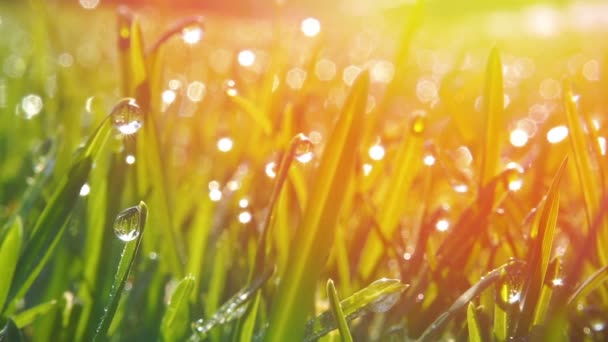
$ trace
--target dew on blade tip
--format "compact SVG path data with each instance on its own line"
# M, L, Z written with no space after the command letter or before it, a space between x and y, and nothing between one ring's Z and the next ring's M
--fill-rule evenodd
M141 211L141 206L137 206L131 207L124 210L118 214L114 222L114 227L113 225L114 232L119 239L125 242L133 241L138 237L140 233Z
M143 125L144 114L143 111L134 98L124 98L117 102L111 112L111 116L113 124L122 134L129 135L137 133Z

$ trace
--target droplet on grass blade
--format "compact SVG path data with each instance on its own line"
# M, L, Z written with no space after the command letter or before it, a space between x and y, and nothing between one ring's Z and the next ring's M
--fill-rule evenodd
M133 207L128 208L119 213L116 218L114 224L114 232L119 239L125 242L132 241L138 237L140 233L141 207L142 206L138 205Z
M129 135L137 133L142 126L144 116L143 111L134 98L124 98L116 103L111 112L111 115L114 126L124 135Z
M312 160L313 156L313 144L309 138L302 134L299 134L299 139L296 146L295 153L295 159L302 163L307 163Z
M204 33L203 29L199 26L191 26L184 28L182 31L182 38L184 42L190 45L193 45L197 43L203 39Z

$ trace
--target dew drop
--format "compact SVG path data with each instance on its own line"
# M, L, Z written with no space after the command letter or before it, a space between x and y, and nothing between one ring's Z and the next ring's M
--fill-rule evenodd
M424 117L420 115L416 115L413 119L411 125L411 129L412 133L416 134L420 134L424 132L425 126L425 119Z
M135 134L142 127L144 115L141 107L137 104L135 99L131 98L124 98L117 102L111 111L111 115L114 126L124 135L128 135Z
M190 45L193 45L197 43L203 39L204 33L203 29L199 26L190 26L192 27L187 27L182 30L182 38L184 42Z
M295 159L301 163L307 163L311 161L313 157L313 144L309 138L302 134L300 134L295 149Z
M140 233L140 225L142 217L142 209L140 205L136 205L138 206L131 207L124 210L118 214L114 222L114 232L119 239L125 242L132 241L138 237Z
M21 102L22 116L26 119L31 119L39 114L42 110L43 106L43 102L40 96L33 94L24 96Z

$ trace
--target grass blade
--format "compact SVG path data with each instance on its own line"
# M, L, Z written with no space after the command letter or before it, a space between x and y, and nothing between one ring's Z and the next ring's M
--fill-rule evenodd
M137 212L130 212L131 215L139 215L139 217L131 216L125 218L133 225L126 228L128 229L138 229L139 235L133 240L126 242L116 271L114 281L108 299L107 303L99 323L94 334L93 341L100 341L106 339L106 334L111 323L119 303L123 289L127 281L127 278L131 269L144 233L148 212L147 206L143 201L138 206L126 209L123 213L134 208Z
M272 122L268 118L254 103L243 97L237 94L231 95L228 97L253 120L253 122L257 124L265 135L269 136L272 132Z
M409 286L400 282L399 280L383 278L375 281L367 287L342 300L340 304L345 320L350 321L363 316L371 312L384 312L389 310L399 299L402 292L406 290ZM332 312L326 311L308 322L306 326L304 341L309 342L314 341L339 327Z
M57 300L51 300L51 301L35 306L17 314L13 315L12 318L16 326L21 329L31 324L38 318L46 314L57 306Z
M469 302L467 309L467 323L469 338L468 337L469 342L481 342L482 340L479 322L476 312L475 306L473 302Z
M587 295L587 294L595 289L605 281L608 280L608 264L595 272L579 285L576 289L567 300L567 304L570 306L574 305L578 301Z
M348 185L354 173L355 159L358 151L359 139L363 131L364 116L369 84L369 74L363 71L355 82L323 154L310 198L303 216L303 220L293 240L286 270L278 289L271 311L269 322L270 326L268 341L272 342L299 339L304 335L304 321L309 312L310 305L314 296L315 285L333 242L336 224Z
M338 326L339 331L343 342L352 342L353 340L343 311L340 302L333 280L329 279L327 283L327 294L330 304L331 309Z
M3 322L2 329L0 329L0 342L19 342L24 341L23 335L13 320L7 318L6 322L0 321Z
M508 273L517 271L521 269L524 264L520 261L513 261L493 270L487 274L479 281L462 294L450 307L449 309L441 314L437 318L423 333L419 338L418 341L433 341L437 340L438 336L442 331L443 327L458 313L474 298L480 294L481 292L501 278L503 270Z
M23 237L23 230L21 218L17 216L12 223L10 223L5 236L0 245L0 277L2 280L0 283L0 308L3 308L10 289L11 282L19 259Z
M188 298L194 288L195 282L193 275L188 275L181 280L176 287L172 295L165 313L162 320L161 327L161 331L164 341L175 341L182 340L189 326L185 324L190 319Z
M585 206L586 212L587 225L583 227L583 232L587 233L592 223L592 219L599 210L600 196L595 176L597 172L592 168L591 158L588 149L589 144L597 144L597 142L589 142L584 129L578 112L577 105L578 97L574 95L569 82L565 81L563 84L563 103L569 130L569 139L571 148L575 162ZM598 242L597 251L600 262L604 264L608 263L608 257L603 247L607 241L605 232L608 227L605 223L599 233L597 241ZM594 128L589 127L590 130Z
M58 186L36 222L30 238L26 244L20 258L9 293L8 299L5 304L24 294L41 271L63 234L72 209L76 202L81 188L86 181L92 166L93 160L107 139L111 128L110 122L107 116L90 138L85 146L76 151L73 164Z
M498 49L494 46L487 61L485 86L483 96L483 107L482 112L484 116L482 129L484 136L480 154L481 162L480 185L482 187L498 174L500 158L500 148L503 141L504 121L503 114L504 101L502 65Z
M555 231L559 209L559 186L567 164L567 158L565 158L561 164L555 176L549 189L545 200L535 219L530 233L531 243L527 258L527 262L529 275L525 281L524 288L522 306L522 312L517 325L518 335L525 334L529 329L533 321L535 311L537 308L541 290L547 273Z

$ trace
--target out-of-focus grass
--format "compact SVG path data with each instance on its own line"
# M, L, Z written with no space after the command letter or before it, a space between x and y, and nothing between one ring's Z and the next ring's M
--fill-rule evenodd
M601 20L586 26L576 21L575 13L601 13L601 5L504 9L448 17L431 3L367 13L361 17L319 16L319 22L285 12L279 5L272 17L254 20L202 15L207 13L165 13L162 7L85 9L50 2L0 4L0 216L0 317L0 340L69 341L96 338L103 340L336 340L439 340L605 340L607 335L608 293L606 286L606 117L606 44ZM124 245L111 226L122 209L142 200L150 207L145 233ZM122 133L111 125L111 109L122 97L131 97L143 112L143 126ZM325 287L329 278L339 285Z

